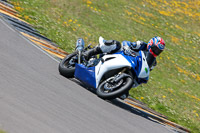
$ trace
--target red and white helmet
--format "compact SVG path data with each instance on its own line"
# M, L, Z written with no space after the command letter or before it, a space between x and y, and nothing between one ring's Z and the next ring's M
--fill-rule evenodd
M165 47L165 43L163 39L160 37L157 36L153 38L148 42L147 48L151 54L155 57L156 57L163 51Z

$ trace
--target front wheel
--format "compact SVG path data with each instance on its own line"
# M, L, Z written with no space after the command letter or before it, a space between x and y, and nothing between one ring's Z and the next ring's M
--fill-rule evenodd
M99 97L103 99L113 99L118 97L130 90L133 84L133 80L131 76L127 74L123 74L126 75L121 77L123 78L120 78L117 82L115 81L116 77L117 76L113 76L105 80L101 83L100 84L98 87L96 92Z
M59 64L59 71L62 76L69 78L73 78L74 76L75 69L75 65L77 62L77 56L76 52L75 52L71 54L66 56Z

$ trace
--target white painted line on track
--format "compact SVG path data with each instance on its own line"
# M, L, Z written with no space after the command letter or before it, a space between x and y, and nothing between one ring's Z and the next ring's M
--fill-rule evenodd
M3 16L0 20L4 25L13 31L15 32L17 31L12 28L10 27L12 26L8 25L9 24L2 20L4 19Z

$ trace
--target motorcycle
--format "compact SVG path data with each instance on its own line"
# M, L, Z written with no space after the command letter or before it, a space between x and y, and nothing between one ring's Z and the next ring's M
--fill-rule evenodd
M128 45L126 45L127 41L123 41L123 49L119 52L112 54L104 54L99 57L95 56L92 57L87 61L81 53L92 47L90 45L84 48L84 41L82 38L78 38L76 45L76 51L73 53L66 56L59 64L59 70L60 74L68 78L75 78L90 87L96 90L96 95L103 99L113 99L121 96L127 92L133 87L135 87L142 83L147 83L149 76L149 71L150 71L145 55L144 51L135 52L130 49ZM104 40L100 36L99 41L100 45Z

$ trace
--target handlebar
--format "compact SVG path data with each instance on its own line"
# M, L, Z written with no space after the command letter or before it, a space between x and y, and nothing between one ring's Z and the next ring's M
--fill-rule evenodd
M131 48L127 45L124 45L123 48L124 53L127 55L129 55L135 57L136 56L136 52L130 49Z

